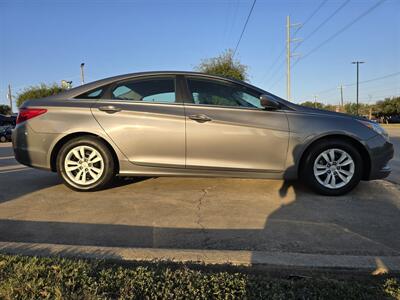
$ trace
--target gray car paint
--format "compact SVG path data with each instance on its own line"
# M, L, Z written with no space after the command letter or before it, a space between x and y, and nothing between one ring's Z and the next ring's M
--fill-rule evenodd
M55 170L54 159L61 144L70 137L89 133L100 137L112 148L118 161L120 175L140 175L216 176L262 178L280 178L293 179L297 178L300 160L307 148L318 139L333 135L351 139L363 147L371 163L370 169L363 179L372 179L386 177L390 172L386 165L388 161L393 155L393 148L389 141L364 125L357 118L343 114L299 106L272 95L282 105L282 109L274 111L258 109L206 106L187 103L163 104L128 101L74 99L79 95L105 85L118 81L145 76L174 75L189 75L221 80L220 77L191 72L148 72L123 75L105 79L75 88L54 96L25 102L23 107L38 107L48 109L47 113L17 125L13 133L13 144L16 157L21 163L35 167ZM205 123L198 123L186 117L195 113L209 114L213 121ZM102 105L114 105L122 108L120 112L113 114L97 110ZM261 93L268 93L249 84L227 79L221 79L251 88Z

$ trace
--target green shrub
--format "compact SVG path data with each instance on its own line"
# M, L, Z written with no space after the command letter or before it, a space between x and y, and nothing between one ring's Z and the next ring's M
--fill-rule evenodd
M212 75L216 75L238 80L242 80L244 81L248 79L247 72L248 67L240 62L240 61L234 58L232 50L227 50L219 56L202 60L201 62L195 69L200 72Z
M0 114L7 115L11 114L12 113L11 110L10 106L2 104L0 104Z
M120 265L103 261L79 260L55 258L44 258L4 255L0 255L0 299L155 299L311 299L376 299L389 298L400 299L400 281L396 278L377 277L360 279L355 278L333 279L322 276L310 278L273 277L267 273L255 273L243 268L219 268L195 265L138 262L127 265Z
M56 84L56 83L49 85L42 83L42 84L35 86L31 86L23 90L18 94L16 102L17 106L20 107L25 101L29 100L38 99L57 94L65 90L64 88Z

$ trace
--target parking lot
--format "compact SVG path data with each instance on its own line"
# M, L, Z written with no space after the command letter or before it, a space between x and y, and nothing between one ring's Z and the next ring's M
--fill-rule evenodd
M392 162L393 174L386 180L363 182L353 192L341 197L328 197L316 195L299 184L273 180L193 178L142 178L124 182L107 190L93 193L75 193L62 185L56 174L24 167L14 160L10 143L0 144L0 243L29 245L29 243L58 245L166 249L215 250L236 250L345 255L400 256L400 156L400 127L388 129L396 148L396 154Z

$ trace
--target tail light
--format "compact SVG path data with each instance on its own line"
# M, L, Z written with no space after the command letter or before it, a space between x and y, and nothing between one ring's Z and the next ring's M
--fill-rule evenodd
M17 124L21 123L38 116L43 114L47 112L47 109L35 108L21 108L19 111L18 118L17 116L16 124Z

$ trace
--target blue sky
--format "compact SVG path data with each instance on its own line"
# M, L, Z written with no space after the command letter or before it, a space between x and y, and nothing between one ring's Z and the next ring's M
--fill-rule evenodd
M38 1L0 0L0 103L7 103L6 94L8 82L14 87L14 95L24 87L40 83L59 82L63 79L72 80L74 85L79 85L79 68L81 61L86 63L85 71L87 82L119 74L149 70L191 70L204 58L216 56L226 49L235 47L253 0L174 0L120 1L102 0ZM360 81L368 80L396 73L399 75L360 84L360 98L362 102L375 101L386 96L400 95L400 0L387 0L370 13L310 55L305 55L375 4L379 0L352 0L345 4L346 0L328 0L314 16L297 32L296 37L305 38L339 7L345 5L336 15L309 38L304 40L296 51L303 56L292 70L292 101L299 102L312 99L315 94L325 103L338 103L340 96L337 86L341 83L350 84L355 82L355 66L350 63L355 59L367 62L360 66ZM285 45L285 18L290 15L293 23L304 22L323 0L258 0L256 4L237 53L237 58L249 67L250 82L280 96L286 97L284 55L276 62ZM344 88L345 101L355 101L355 85Z

